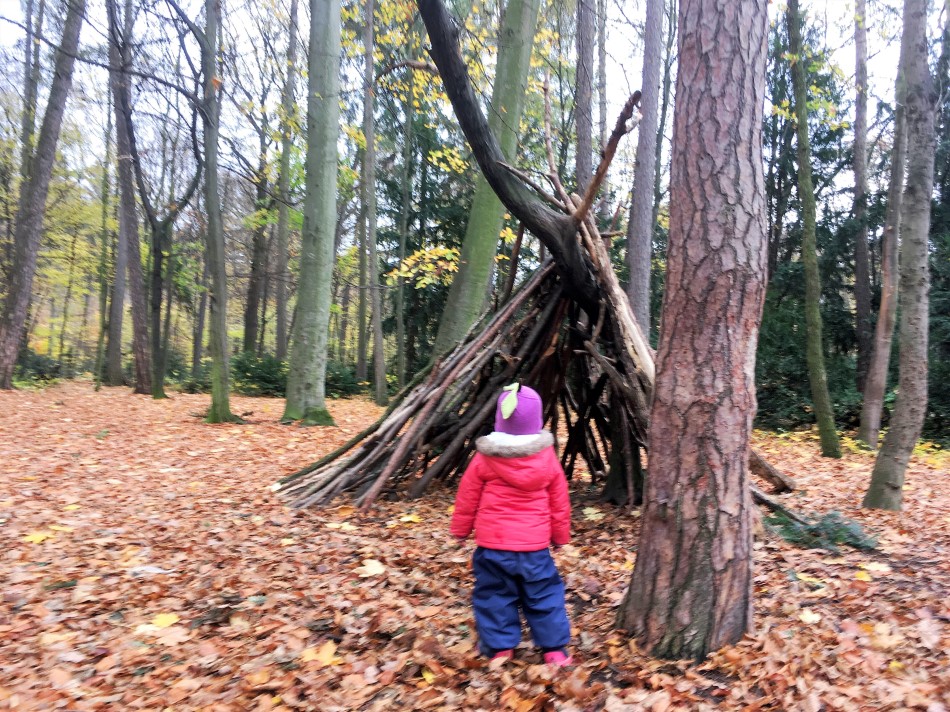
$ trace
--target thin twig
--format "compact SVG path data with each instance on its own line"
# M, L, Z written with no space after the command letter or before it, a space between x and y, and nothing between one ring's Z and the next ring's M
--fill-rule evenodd
M567 209L562 202L558 201L555 197L548 193L537 183L521 170L507 163L499 161L498 164L511 173L537 192L539 196L553 206L562 211L567 212Z

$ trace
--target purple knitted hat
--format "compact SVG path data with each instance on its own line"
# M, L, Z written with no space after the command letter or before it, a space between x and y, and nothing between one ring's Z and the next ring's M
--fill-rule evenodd
M538 393L529 387L522 386L516 383L505 388L498 398L496 406L495 431L507 433L513 435L530 435L540 433L543 425L543 408L542 401ZM503 401L508 398L515 399L509 402L503 407Z

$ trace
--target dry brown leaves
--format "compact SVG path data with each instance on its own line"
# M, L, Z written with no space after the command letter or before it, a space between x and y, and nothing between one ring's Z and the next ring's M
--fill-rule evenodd
M802 489L783 500L802 511L840 510L881 535L880 552L832 554L795 549L771 536L756 543L756 632L700 665L651 660L613 628L614 613L633 568L638 517L577 497L574 542L557 556L577 634L574 670L554 672L526 644L511 665L486 664L476 656L471 632L469 554L446 536L452 493L436 493L421 501L384 503L368 517L346 504L321 512L290 513L269 490L274 480L348 440L379 412L364 401L337 401L330 407L340 427L304 429L277 425L282 401L234 398L236 412L252 411L247 425L206 425L196 416L207 406L207 397L180 395L161 403L114 388L95 394L87 384L74 382L41 392L0 393L0 529L5 545L0 570L0 708L99 710L471 710L803 710L944 710L950 706L950 541L950 488L944 459L919 457L910 472L905 513L867 513L857 508L873 459L855 451L840 461L823 460L808 438L760 437L757 444L775 464L794 474Z

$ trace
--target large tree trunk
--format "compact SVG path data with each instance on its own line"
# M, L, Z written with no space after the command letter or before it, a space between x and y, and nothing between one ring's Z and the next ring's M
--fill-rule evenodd
M856 94L853 157L853 166L855 183L853 212L856 223L855 244L855 321L857 341L857 368L856 375L858 392L864 392L871 357L872 343L870 266L869 258L867 218L867 92L868 88L867 61L867 23L866 0L856 0L855 14Z
M875 450L878 445L894 329L897 315L898 285L898 236L901 230L901 219L907 144L904 99L904 49L902 49L895 91L895 111L893 147L891 153L891 172L887 194L887 203L881 247L881 298L873 341L871 358L867 373L863 398L858 438Z
M0 388L12 389L12 378L29 306L43 228L47 198L59 135L72 82L73 70L85 8L85 0L73 0L68 6L61 43L56 51L54 74L47 105L36 146L31 159L28 179L21 183L14 240L14 258L0 322Z
M702 659L709 651L738 641L750 627L752 606L752 544L748 471L749 439L755 408L754 365L757 336L765 290L766 244L761 138L768 17L765 3L721 3L714 0L683 0L680 13L680 41L671 178L671 224L662 323L676 328L661 328L657 379L649 432L650 458L637 562L619 620L653 656Z
M475 192L461 251L459 269L450 288L434 347L434 355L441 354L454 346L472 326L486 304L486 294L503 220L504 207L485 179L480 175L476 180ZM490 129L498 139L505 160L513 161L518 143L518 133L524 102L531 50L538 20L539 0L510 0L505 9L499 31L497 67L493 87L489 118Z
M333 424L325 402L325 381L332 272L334 259L333 247L336 224L336 202L338 163L337 142L339 131L339 78L341 15L339 0L310 0L311 17L308 82L306 180L300 274L291 348L284 422L299 420L306 424Z
M276 277L277 281L275 293L276 307L276 357L281 360L286 359L288 342L287 296L290 279L288 270L289 218L290 155L293 143L292 136L295 85L296 81L297 25L298 0L291 0L286 75L282 95L281 136L281 151L278 184L278 215L276 261Z
M40 0L36 15L35 28L33 22L34 10L34 0L28 0L25 10L26 30L26 38L24 56L24 76L23 112L21 119L21 129L20 176L25 183L29 179L34 149L36 109L38 89L40 77L40 49L42 44L34 38L42 35L45 10L45 0Z
M594 57L595 32L596 32L594 0L577 0L577 20L576 37L577 65L575 79L575 123L576 131L575 180L577 193L583 194L591 180L593 171L592 162Z
M904 49L905 107L908 139L907 176L902 205L900 265L900 345L898 395L889 428L875 462L870 485L862 502L863 507L898 510L902 508L902 491L906 468L924 422L927 403L929 277L928 242L936 145L935 134L936 94L928 63L927 27L927 0L905 0L902 45Z
M205 0L206 25L201 43L204 104L202 115L204 123L203 141L205 169L205 204L207 213L206 256L211 282L210 305L210 348L212 360L211 383L212 399L206 421L213 423L236 421L229 408L229 356L230 352L227 323L227 280L223 221L219 188L218 155L218 139L221 109L219 88L220 82L217 71L220 13L219 0Z
M792 75L794 90L794 107L797 123L798 188L802 214L802 260L805 278L805 306L808 371L812 397L820 438L822 456L841 458L840 446L835 427L833 407L828 388L823 349L822 322L820 312L821 289L816 246L816 204L811 172L811 155L808 131L806 61L801 34L802 21L798 0L789 0L787 7L787 21L791 55L795 58L792 63Z
M662 36L662 19L664 0L647 0L644 36L644 52L641 109L642 118L639 124L631 208L627 231L627 263L629 270L628 297L641 329L647 336L650 332L650 285L653 231L654 186L657 163L656 147L658 138L658 116Z
M374 109L375 104L374 55L374 20L375 0L366 0L365 6L364 43L364 84L363 129L366 144L363 159L361 189L361 201L365 219L369 266L368 275L370 295L371 325L373 341L374 401L379 405L385 405L388 400L382 322L382 298L379 280L379 259L377 241L376 164Z

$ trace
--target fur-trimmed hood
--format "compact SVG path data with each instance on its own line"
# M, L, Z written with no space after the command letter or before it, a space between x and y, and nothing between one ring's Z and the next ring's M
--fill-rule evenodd
M486 436L481 437L476 440L476 451L486 456L508 458L528 457L542 451L547 448L553 446L554 440L553 434L547 430L543 430L539 433L534 435L519 435L515 436L500 432L494 432Z

